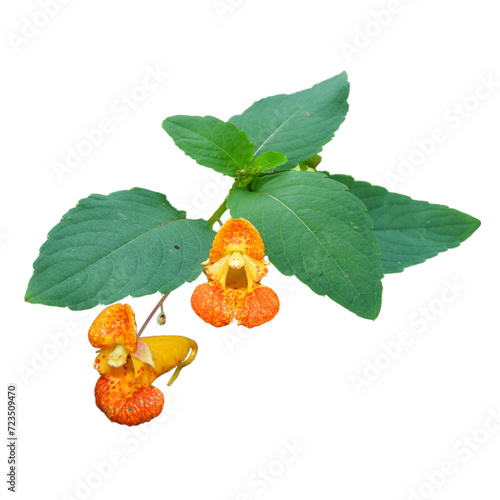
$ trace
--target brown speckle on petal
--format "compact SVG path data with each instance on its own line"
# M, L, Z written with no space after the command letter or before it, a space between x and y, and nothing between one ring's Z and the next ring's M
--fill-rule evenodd
M264 258L265 254L265 250L263 241L258 231L248 220L242 218L240 219L231 219L227 220L215 236L210 255L210 262L215 261L219 259L229 252L234 251L239 251L246 254L255 259L260 260Z
M95 389L96 404L105 414L111 421L121 424L131 426L146 422L156 417L161 413L164 403L164 397L162 392L154 386L140 386L127 384L127 389L114 386L112 378L104 375L98 379Z
M89 330L89 341L95 347L100 348L109 347L116 344L123 344L127 350L134 351L136 347L136 336L137 330L134 313L131 307L127 304L115 304L108 307L101 312L94 321Z
M236 318L240 324L248 328L252 328L263 324L269 321L275 317L279 310L279 300L275 292L269 287L258 285L253 291L244 295L236 303Z
M233 319L235 315L234 307L231 301L233 290L229 289L225 291L221 288L217 282L209 282L197 286L193 293L191 300L191 304L193 309L198 316L208 323L216 327L221 327L229 324Z

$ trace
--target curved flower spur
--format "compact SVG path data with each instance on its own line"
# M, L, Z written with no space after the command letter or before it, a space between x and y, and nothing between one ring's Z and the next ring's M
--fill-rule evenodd
M100 349L95 360L94 366L101 375L95 387L96 405L111 421L131 426L149 421L161 413L164 403L163 393L151 384L155 379L176 367L175 372L168 383L169 387L176 379L181 369L193 361L197 352L197 343L188 338L179 336L158 336L138 338L134 312L129 305L115 304L104 309L93 322L89 331L89 341L95 347Z
M249 328L253 328L271 320L279 312L279 300L275 292L270 288L260 284L261 279L266 276L268 262L264 262L265 250L264 243L257 229L245 218L227 220L214 238L208 261L202 262L209 282L200 285L194 290L191 301L192 308L201 319L216 327L228 325L235 317L239 324Z

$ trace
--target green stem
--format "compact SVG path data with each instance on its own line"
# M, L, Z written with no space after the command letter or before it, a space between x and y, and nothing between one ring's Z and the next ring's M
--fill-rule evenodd
M228 194L222 203L214 213L208 220L210 230L211 229L213 229L213 226L215 222L219 221L220 224L220 219L227 209L226 205L229 194ZM238 187L239 183L241 182L237 179L236 179L231 188L232 189Z
M222 216L227 209L226 203L227 201L227 197L226 197L220 206L208 220L209 224L209 228L212 229L215 222L220 221L221 216Z

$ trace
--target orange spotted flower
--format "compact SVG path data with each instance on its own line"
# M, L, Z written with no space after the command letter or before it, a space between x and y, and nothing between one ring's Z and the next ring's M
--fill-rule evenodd
M100 349L95 360L94 366L101 375L95 387L96 404L111 421L131 426L149 421L161 413L164 403L163 393L151 384L159 376L177 367L168 385L172 384L182 368L192 362L197 352L197 343L187 338L178 336L154 336L141 339L136 336L137 329L133 310L129 305L115 304L104 309L94 321L89 331L89 340L93 346Z
M235 318L240 324L248 328L258 326L274 318L279 309L279 299L273 290L260 284L261 279L267 274L268 263L264 261L265 251L263 240L254 226L248 220L242 219L229 219L221 228L215 237L208 260L202 263L209 281L200 285L194 290L191 301L193 310L205 321L216 327L226 326Z

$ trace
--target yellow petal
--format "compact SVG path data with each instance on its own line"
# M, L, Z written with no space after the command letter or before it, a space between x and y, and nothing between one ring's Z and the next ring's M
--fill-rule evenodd
M154 336L152 337L146 337L142 339L148 346L151 351L154 362L154 367L144 363L132 355L132 357L136 378L144 379L149 385L158 377L176 367L177 368L168 384L171 385L178 375L181 369L191 363L194 359L197 353L197 346L196 342L188 338L179 336Z
M125 364L127 360L128 352L122 344L118 344L112 352L108 354L107 360L109 365L113 367L119 367Z
M245 264L245 268L247 279L247 291L251 292L255 284L259 284L261 279L266 276L268 271L266 267L266 263L262 260L258 260L251 257L247 255L244 256Z
M211 263L205 269L207 276L210 281L214 281L219 283L224 290L225 288L226 279L229 268L228 259L229 261L229 254Z

